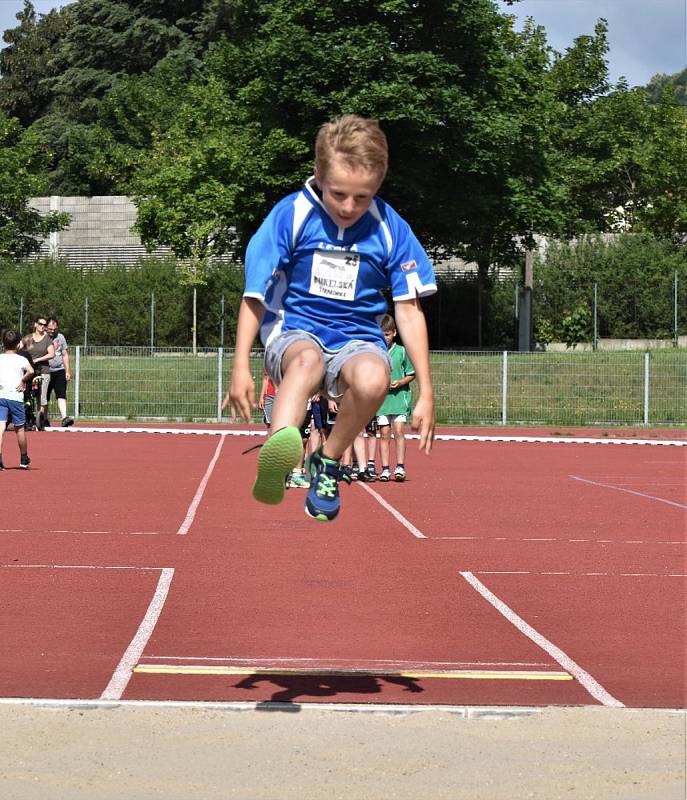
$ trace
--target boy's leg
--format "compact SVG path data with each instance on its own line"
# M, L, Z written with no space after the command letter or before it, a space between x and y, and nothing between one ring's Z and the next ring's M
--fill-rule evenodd
M282 359L282 379L273 403L271 431L277 431L284 427L293 426L299 427L305 418L308 400L321 384L324 373L324 362L320 351L311 340L299 340L288 347Z
M348 357L338 373L338 388L343 392L335 424L323 447L309 458L307 468L311 476L311 486L306 498L305 509L309 516L324 521L332 520L338 515L340 503L337 484L340 477L339 462L344 453L353 443L360 432L379 407L388 389L389 378L388 365L382 356L365 351Z
M281 360L282 379L273 403L270 434L258 457L258 473L253 489L253 495L256 500L268 504L278 504L283 500L286 481L292 470L300 463L303 453L303 445L300 427L305 418L308 399L320 385L324 372L324 366L321 354L314 343L308 340L298 340L288 347Z
M382 468L390 466L390 449L391 427L389 424L380 425L379 429L380 433L380 441L379 445Z
M6 426L6 418L0 420L0 470L5 469L2 461L2 441Z
M341 369L339 376L339 386L343 393L337 417L337 421L323 448L323 453L326 457L338 460L346 448L353 443L356 437L374 415L386 395L389 383L388 371L385 362L372 353L364 352L350 358Z
M399 464L404 465L405 461L405 451L406 447L405 436L405 422L398 420L394 420L393 424L393 428L396 451L396 462Z

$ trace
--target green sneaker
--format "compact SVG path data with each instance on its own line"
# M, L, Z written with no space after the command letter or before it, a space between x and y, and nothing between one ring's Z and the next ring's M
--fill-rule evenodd
M282 502L284 495L286 481L294 467L300 463L303 451L302 439L299 429L293 425L281 429L272 434L262 447L259 455L257 477L252 490L253 496L259 502L275 505Z

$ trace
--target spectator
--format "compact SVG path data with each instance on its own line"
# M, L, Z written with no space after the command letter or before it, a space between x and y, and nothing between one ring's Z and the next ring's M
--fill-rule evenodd
M49 379L49 361L55 356L55 350L52 340L46 331L47 322L45 316L38 316L34 323L34 332L24 337L21 341L20 347L30 355L35 369L36 375L40 377L40 388L39 411L37 423L38 430L43 430L47 414Z
M58 408L61 418L61 427L68 427L74 424L73 418L67 415L67 401L66 396L68 383L71 379L69 351L65 336L58 331L59 324L57 318L49 317L47 321L47 332L52 340L55 352L54 357L49 360L49 383L47 396L48 404L52 393L56 397ZM45 426L50 426L47 406L43 422Z

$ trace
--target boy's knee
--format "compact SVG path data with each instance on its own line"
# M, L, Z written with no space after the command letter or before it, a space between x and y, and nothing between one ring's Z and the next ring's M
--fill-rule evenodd
M360 357L351 363L351 371L349 384L359 394L383 398L387 393L389 386L389 374L385 364L380 358L371 355Z
M296 352L287 351L283 361L283 371L284 375L293 371L318 376L320 379L324 373L324 364L321 353L313 346L309 345L301 346L295 345L292 349Z

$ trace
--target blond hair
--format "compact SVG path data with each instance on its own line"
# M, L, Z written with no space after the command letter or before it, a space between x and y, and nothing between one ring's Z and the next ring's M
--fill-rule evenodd
M377 175L380 181L384 179L388 166L388 151L387 140L377 121L352 114L346 114L321 126L318 132L315 144L315 165L319 174L325 177L335 157L339 157L351 170L362 169Z

